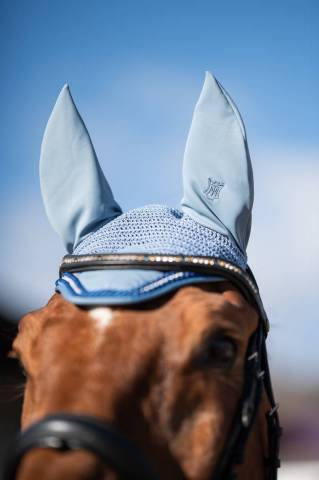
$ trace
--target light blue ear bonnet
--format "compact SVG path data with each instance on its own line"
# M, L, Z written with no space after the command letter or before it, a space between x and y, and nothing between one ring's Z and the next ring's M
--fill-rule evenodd
M224 89L212 75L207 73L202 91L196 106L186 146L183 165L183 197L180 209L159 205L150 205L123 213L116 202L99 164L87 130L76 108L67 85L62 89L47 125L41 149L40 172L41 188L46 212L53 227L62 238L69 253L80 255L103 253L148 253L219 257L246 269L246 248L250 232L253 197L253 176L244 126L237 108ZM165 272L141 270L114 270L66 273L56 282L56 289L72 302L79 304L121 304L144 301L186 284L207 281L209 277L189 272Z

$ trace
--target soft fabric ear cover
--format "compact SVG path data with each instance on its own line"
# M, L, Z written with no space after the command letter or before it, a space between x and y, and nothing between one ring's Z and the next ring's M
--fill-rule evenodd
M44 135L41 149L40 168L40 177L41 189L45 207L48 217L53 227L63 240L69 253L72 252L82 239L102 222L110 221L122 213L120 208L114 199L112 192L104 176L98 161L86 127L76 108L67 85L61 91L48 122Z
M183 167L183 190L182 209L198 222L233 238L244 253L249 239L251 223L251 213L253 201L253 175L244 126L239 113L234 103L224 89L210 73L206 73L204 85L199 99L196 105L185 151Z

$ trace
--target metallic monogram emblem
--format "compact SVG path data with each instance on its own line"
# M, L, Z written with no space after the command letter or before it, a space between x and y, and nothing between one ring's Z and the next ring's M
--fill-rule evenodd
M222 182L214 180L210 177L208 179L208 185L206 189L203 192L208 198L213 200L218 199L222 188L226 185Z

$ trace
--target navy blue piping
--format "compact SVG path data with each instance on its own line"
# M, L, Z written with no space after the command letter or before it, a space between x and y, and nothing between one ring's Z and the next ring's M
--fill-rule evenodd
M139 287L128 290L114 290L110 289L106 290L100 290L88 291L84 288L79 279L70 273L65 273L62 278L61 278L56 281L56 290L71 296L74 299L80 300L106 298L116 301L123 301L136 302L153 298L161 293L165 293L183 286L196 283L203 283L213 279L216 280L216 276L203 275L199 275L194 272L167 272L166 274L151 282L147 282ZM68 282L63 279L65 275L74 281L76 285L81 291L80 293L76 292ZM162 280L165 281L156 287L156 283ZM178 278L176 278L175 274L179 274Z

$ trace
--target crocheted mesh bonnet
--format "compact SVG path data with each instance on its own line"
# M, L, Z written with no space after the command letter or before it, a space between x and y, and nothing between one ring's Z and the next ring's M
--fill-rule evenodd
M246 264L246 257L230 238L202 225L195 221L191 217L180 210L160 205L150 205L132 210L118 217L112 221L102 226L85 238L74 250L74 255L132 252L139 252L178 255L208 256L217 257L232 262L245 270Z

